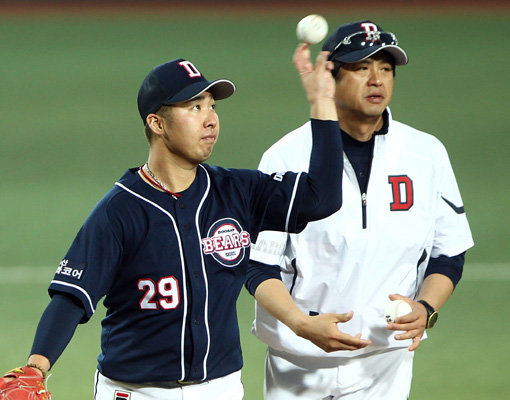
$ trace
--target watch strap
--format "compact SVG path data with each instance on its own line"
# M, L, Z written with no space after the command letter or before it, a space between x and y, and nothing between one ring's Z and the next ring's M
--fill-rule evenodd
M428 329L433 327L437 321L438 315L437 311L427 302L424 300L418 300L417 302L421 303L426 309L427 313L427 324L426 328Z

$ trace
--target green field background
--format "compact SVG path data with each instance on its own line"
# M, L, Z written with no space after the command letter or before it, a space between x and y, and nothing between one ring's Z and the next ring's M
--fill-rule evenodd
M256 168L262 152L279 137L307 120L307 105L290 60L296 43L295 24L312 9L303 12L271 13L171 12L90 13L0 14L0 160L2 171L0 192L0 369L6 370L25 362L40 314L48 302L46 288L57 265L92 207L128 167L139 166L146 160L147 148L136 106L136 93L143 77L154 65L179 57L191 59L209 79L223 77L232 79L239 89L235 96L217 104L222 126L220 138L210 163L226 166ZM365 12L339 9L326 14L331 26L368 17L396 34L410 57L410 65L397 69L395 93L391 108L395 118L437 136L447 147L461 190L476 244L468 254L465 277L450 302L442 311L438 325L416 353L412 399L510 399L508 378L510 274L509 258L510 116L509 108L510 12L482 10L478 13L415 11L395 14L389 11ZM55 399L92 399L92 377L99 348L100 321L105 310L101 307L89 323L79 327L71 344L55 366L49 384ZM250 334L254 301L243 291L238 307L245 362L243 373L247 400L261 399L265 347Z

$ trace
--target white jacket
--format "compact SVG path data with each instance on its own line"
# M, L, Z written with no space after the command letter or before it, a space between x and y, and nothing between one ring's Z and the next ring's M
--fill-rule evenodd
M265 231L260 234L251 252L251 259L268 264L280 264L282 271L282 278L299 308L305 313L342 313L354 310L354 318L346 324L339 324L339 329L352 335L361 332L363 338L371 339L373 344L361 350L326 353L312 343L295 335L291 330L257 305L253 333L274 349L300 355L320 357L350 357L388 347L408 347L411 341L395 341L395 332L386 330L386 323L383 314L389 294L396 293L413 298L417 293L430 257L458 255L474 245L454 174L445 148L435 137L393 120L389 114L389 132L384 135L376 135L371 171L365 200L366 228L362 226L363 213L362 198L354 170L344 153L343 204L340 210L326 219L310 223L301 234L292 234ZM312 143L311 131L309 122L285 136L265 152L258 168L264 172L293 171L307 171Z

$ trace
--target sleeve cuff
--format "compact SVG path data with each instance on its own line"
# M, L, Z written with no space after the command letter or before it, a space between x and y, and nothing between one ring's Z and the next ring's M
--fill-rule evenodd
M260 284L266 280L271 279L276 279L281 280L280 267L276 265L271 265L265 264L250 260L247 273L247 279L245 285L246 288L253 297L257 288Z

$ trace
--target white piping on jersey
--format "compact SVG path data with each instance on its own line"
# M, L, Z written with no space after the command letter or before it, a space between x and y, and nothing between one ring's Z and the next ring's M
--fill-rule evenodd
M208 281L205 266L204 255L203 251L200 251L203 275L205 286L205 298L204 311L204 323L206 328L207 336L207 347L205 356L203 362L203 372L204 370L203 380L205 380L207 376L207 362L210 349L210 330L208 322ZM199 242L201 247L201 239L199 220L199 214L202 206L209 192L210 186L210 179L209 175L207 171L203 166L199 164L200 167L204 169L207 179L207 185L205 193L200 202L196 212L195 221Z
M288 226L293 206L293 202L294 202L300 177L302 173L303 172L299 172L296 177L296 180L294 185L292 194L286 219L285 227L285 231L288 232Z
M93 314L95 313L95 309L92 302L90 297L88 293L82 288L74 284L69 283L61 281L56 280L52 280L50 284L60 284L66 286L71 287L78 290L84 294L88 301Z
M187 297L188 299L187 290L186 273L185 268L183 252L181 241L178 228L176 223L172 215L160 206L135 192L129 189L117 181L115 184L131 194L150 204L161 211L169 217L173 224L177 239L179 248L179 252L181 261L182 274L183 280L184 302L183 321L181 331L181 376L180 380L184 380L185 376L184 342L185 323L187 316Z

